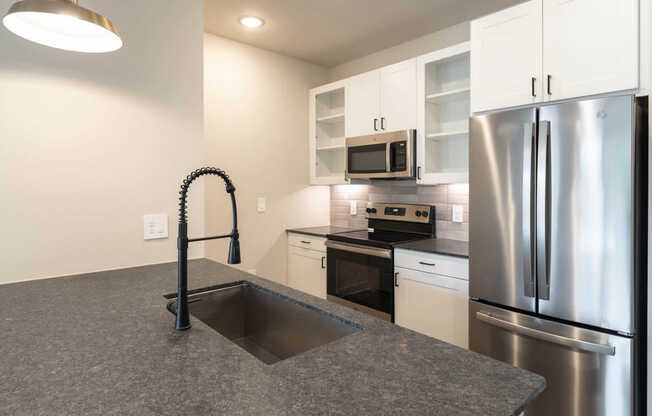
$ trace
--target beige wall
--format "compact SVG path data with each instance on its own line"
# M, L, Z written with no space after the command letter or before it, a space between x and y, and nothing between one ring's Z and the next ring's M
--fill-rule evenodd
M18 38L0 25L0 186L2 192L0 214L0 283L176 260L176 236L175 215L180 179L189 170L203 163L202 72L203 11L201 2L181 2L169 0L140 0L125 8L123 2L85 0L84 6L105 13L117 26L125 42L123 50L108 54L80 54L43 47ZM171 238L148 242L143 241L143 214L169 213ZM203 234L203 189L194 189L190 207L192 233ZM0 0L0 10L7 10L12 1ZM203 256L203 249L196 246L190 256Z
M286 278L286 228L325 225L329 223L329 187L308 187L308 89L327 81L329 72L325 68L208 34L204 38L205 108L206 163L226 170L236 185L243 265L238 266L246 270L255 269L258 275L283 282ZM231 223L230 205L222 183L211 179L206 188L206 232L215 234L230 231ZM207 242L207 257L223 262L226 258L228 241ZM256 208L256 197L266 197L268 211L259 214Z
M337 66L330 69L329 77L330 81L335 81L395 63L467 41L470 39L470 24L466 22L424 36L401 44L363 57Z

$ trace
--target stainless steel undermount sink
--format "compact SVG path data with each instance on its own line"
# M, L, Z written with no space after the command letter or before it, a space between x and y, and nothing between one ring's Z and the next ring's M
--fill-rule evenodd
M356 332L363 330L362 326L246 281L242 281L226 285L196 290L189 292L189 307L191 315L203 322L266 364L273 364ZM173 311L176 307L176 293L165 297L172 300L167 308Z

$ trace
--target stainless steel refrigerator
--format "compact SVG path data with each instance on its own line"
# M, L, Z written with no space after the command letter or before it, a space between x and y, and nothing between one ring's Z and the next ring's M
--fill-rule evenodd
M559 104L472 117L470 121L470 349L542 375L547 379L548 387L527 411L526 415L620 416L642 414L645 382L645 331L647 224L647 99L629 95Z

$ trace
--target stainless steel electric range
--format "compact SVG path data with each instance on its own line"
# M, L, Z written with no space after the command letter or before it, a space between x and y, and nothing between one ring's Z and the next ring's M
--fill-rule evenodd
M327 248L327 291L328 299L392 322L394 322L394 290L396 285L394 271L394 247L399 244L422 239L435 238L435 206L421 205L379 203L369 203L366 210L368 218L368 230L328 235Z

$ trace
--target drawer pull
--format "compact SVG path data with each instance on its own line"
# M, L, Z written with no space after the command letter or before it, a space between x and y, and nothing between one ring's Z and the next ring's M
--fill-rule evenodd
M306 244L311 244L311 242L309 241L303 241L302 239L301 243Z
M426 266L428 266L433 267L437 265L433 263L431 263L421 262L420 260L419 264Z

